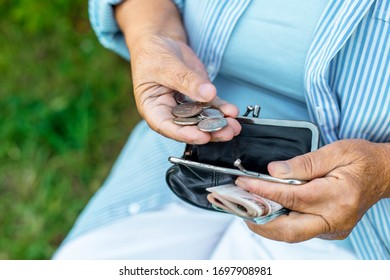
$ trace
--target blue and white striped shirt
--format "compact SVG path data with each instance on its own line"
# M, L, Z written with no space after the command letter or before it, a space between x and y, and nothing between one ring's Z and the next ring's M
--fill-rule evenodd
M305 68L305 94L311 120L319 125L324 145L340 139L353 138L366 139L375 142L390 142L390 0L330 0L316 28L315 35L307 56ZM235 25L251 0L221 0L217 1L199 0L198 7L201 12L193 17L182 17L188 34L190 45L205 65L211 80L217 76L228 41ZM361 259L390 259L390 199L382 199L369 209L351 233L351 239L355 250ZM89 0L89 7L91 23L102 44L129 60L129 54L122 35L114 19L112 5L118 4L122 0ZM185 13L185 0L174 0L182 14Z

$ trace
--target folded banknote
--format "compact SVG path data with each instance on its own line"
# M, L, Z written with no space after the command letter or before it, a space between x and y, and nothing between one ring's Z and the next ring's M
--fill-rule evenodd
M288 213L290 211L281 205L275 202L250 193L233 184L228 184L205 189L211 193L207 197L207 198L214 208L220 211L226 212L243 218L259 224L263 224L281 215Z

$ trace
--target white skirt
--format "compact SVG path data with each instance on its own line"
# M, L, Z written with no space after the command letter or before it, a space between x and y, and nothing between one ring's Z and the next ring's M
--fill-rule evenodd
M111 259L144 260L162 259L175 260L205 259L252 260L258 259L269 260L273 259L282 260L298 259L296 260L357 259L356 254L339 244L340 241L329 241L318 239L292 244L270 240L257 235L249 231L242 219L234 217L230 215L203 210L181 202L174 202L157 211L147 212L121 219L103 227L98 228L68 242L57 251L53 259Z

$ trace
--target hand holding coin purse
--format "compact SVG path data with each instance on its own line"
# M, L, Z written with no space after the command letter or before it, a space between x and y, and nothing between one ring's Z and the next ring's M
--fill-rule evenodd
M242 127L241 133L230 141L224 142L211 142L201 145L186 144L182 158L170 157L169 161L173 164L166 172L166 180L171 190L181 199L195 206L212 211L219 211L206 199L209 192L205 189L233 183L238 176L247 176L261 179L289 184L301 184L301 181L292 179L278 179L268 175L267 166L269 162L274 161L285 160L316 150L319 142L319 133L317 128L312 122L255 118L256 117L236 117Z

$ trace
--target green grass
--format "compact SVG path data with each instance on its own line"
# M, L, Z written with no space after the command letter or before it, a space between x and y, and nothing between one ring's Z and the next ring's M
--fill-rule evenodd
M103 182L133 127L140 119L135 107L131 92L132 88L128 63L100 45L89 25L87 14L87 1L56 1L56 3L26 0L11 4L0 1L0 114L0 259L49 259L70 228L90 197Z

